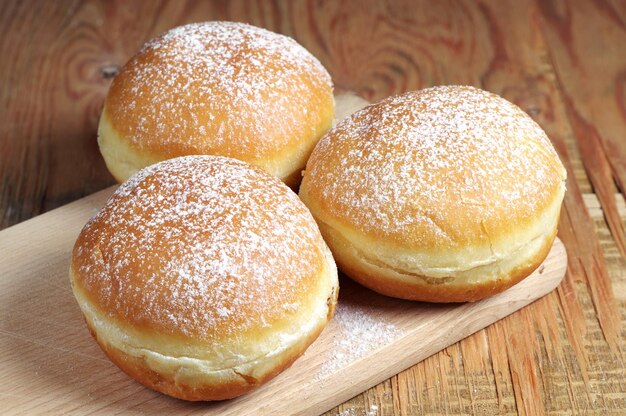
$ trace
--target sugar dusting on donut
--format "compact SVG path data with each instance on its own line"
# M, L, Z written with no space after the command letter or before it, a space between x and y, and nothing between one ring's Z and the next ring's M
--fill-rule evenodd
M565 172L545 133L531 118L515 105L494 94L471 87L445 86L430 88L389 98L365 108L340 122L333 132L321 139L309 162L306 175L311 178L309 186L313 186L337 217L351 220L364 233L374 229L386 235L402 235L406 227L425 222L442 242L450 241L462 231L462 224L485 223L504 209L531 218L542 207L538 207L565 178ZM456 229L451 224L446 208L459 209L465 217Z
M297 310L300 301L314 280L323 254L319 249L322 242L313 219L294 193L276 179L233 159L197 156L177 158L156 164L139 172L117 190L100 212L90 220L81 234L74 258L84 288L105 311L114 311L124 320L168 333L208 338L240 333L247 329L266 325Z
M302 136L308 125L316 125L317 106L323 105L320 95L313 92L320 88L327 90L332 89L330 76L317 59L291 38L242 23L228 22L204 22L178 27L147 43L139 53L131 59L114 81L107 99L106 108L117 129L141 148L149 148L157 144L170 143L174 152L203 153L219 148L223 156L242 148L247 155L260 157L285 144L280 142ZM239 126L246 126L245 132Z

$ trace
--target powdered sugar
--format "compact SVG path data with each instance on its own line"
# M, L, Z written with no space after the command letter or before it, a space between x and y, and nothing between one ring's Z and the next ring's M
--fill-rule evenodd
M471 87L436 87L392 97L364 109L347 118L319 142L307 166L305 182L336 217L349 220L364 233L374 229L384 236L395 235L402 238L408 228L418 225L429 227L443 245L463 233L463 227L473 224L487 224L501 212L511 212L513 218L532 217L565 177L565 172L546 135L532 119L516 106L493 94ZM449 216L450 209L460 215L457 226Z
M281 148L285 142L304 135L306 130L319 123L317 108L321 105L320 96L312 92L321 88L331 91L331 78L317 59L291 38L245 24L230 22L209 22L191 24L175 28L150 42L124 67L112 85L105 107L115 126L138 147L160 149L165 144L169 144L170 156L192 153L216 153L228 156L238 153L246 155L251 159L260 157Z
M339 301L332 323L337 329L333 334L333 340L330 349L332 355L319 369L315 377L318 380L347 366L380 347L390 343L403 334L395 325L376 316L375 310L352 304L344 304Z
M223 336L229 332L240 333L247 328L264 326L273 320L295 312L316 275L323 254L318 247L323 243L313 219L294 193L277 179L235 160L219 157L197 156L167 160L140 171L119 188L100 212L85 227L79 238L74 258L86 289L103 309L132 322L166 332L204 337Z

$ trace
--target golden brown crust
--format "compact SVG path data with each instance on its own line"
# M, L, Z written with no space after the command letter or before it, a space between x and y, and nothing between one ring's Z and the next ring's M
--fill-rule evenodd
M77 239L72 264L78 283L92 302L100 307L102 311L143 330L210 339L226 335L238 325L238 332L252 326L279 321L294 313L286 304L306 301L310 289L318 285L317 279L326 264L323 240L309 212L293 192L276 179L249 165L227 158L195 156L175 159L151 166L118 189L98 215L87 224ZM277 274L290 277L289 284L272 277ZM230 279L236 279L238 290L232 290ZM195 308L188 308L189 300L194 302Z
M95 337L114 362L141 382L167 394L191 400L211 400L227 398L253 388L272 377L296 359L318 335L332 314L337 294L337 274L333 259L310 213L293 192L276 178L244 162L217 156L188 156L157 163L135 175L119 188L102 209L83 229L75 244L70 270L73 292Z
M357 112L340 123L322 138L309 159L300 190L300 196L316 205L325 220L355 229L368 237L420 250L455 248L476 244L487 244L490 236L506 235L527 226L553 202L555 195L561 192L566 172L543 130L517 106L493 94L472 87L448 86L431 88L388 98Z
M342 271L361 283L381 293L402 298L435 302L474 301L506 289L532 272L547 254L555 234L565 187L566 172L544 132L530 117L513 104L495 95L472 87L446 85L392 97L365 108L341 122L319 142L308 162L299 195L313 214Z
M208 22L183 26L173 29L149 43L123 67L112 83L104 104L99 140L107 164L118 179L122 170L118 165L128 162L123 152L130 150L149 159L162 160L184 155L211 154L232 157L252 163L284 179L303 168L308 156L318 140L331 126L334 115L334 101L330 76L320 63L302 47L290 38L244 24L229 22ZM133 173L146 165L132 166ZM142 157L132 157L132 163L140 162Z
M87 326L91 334L108 357L115 364L128 375L145 386L170 396L189 401L211 401L231 399L251 391L273 378L289 367L305 352L306 348L318 338L324 327L320 326L313 332L307 335L297 347L291 350L282 357L281 361L275 364L272 371L257 379L243 374L221 383L192 385L176 380L175 374L168 374L154 371L146 362L145 357L137 357L128 354L100 339L86 320ZM333 315L331 310L328 320ZM335 300L332 307L334 311Z
M474 302L501 292L513 286L528 276L541 265L549 253L556 236L556 227L552 235L541 248L541 250L528 259L521 265L491 280L487 279L477 282L457 281L453 280L436 284L429 283L427 276L416 277L410 282L398 280L371 269L362 264L353 262L344 262L342 256L338 256L336 261L340 270L348 276L362 285L381 294L392 297L409 300L438 303Z

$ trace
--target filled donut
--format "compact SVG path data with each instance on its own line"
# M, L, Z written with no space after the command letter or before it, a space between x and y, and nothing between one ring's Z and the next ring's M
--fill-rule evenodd
M124 371L142 384L168 395L188 400L220 400L234 397L256 388L288 367L318 336L333 313L338 293L336 266L313 218L294 192L277 179L258 168L233 159L216 156L186 156L158 163L136 173L116 191L101 211L88 222L75 243L71 262L70 277L73 291L90 331L108 357Z
M205 22L177 27L150 41L125 65L113 81L105 100L98 131L99 147L109 170L120 183L142 168L159 161L179 156L203 154L232 157L258 166L292 186L300 182L301 172L315 144L330 127L334 118L333 86L329 74L316 58L291 38L242 23L228 22Z
M313 213L340 269L356 281L380 293L399 298L435 302L474 301L504 290L529 275L546 258L555 237L565 188L566 171L544 131L522 109L494 94L467 86L442 86L390 97L357 112L340 123L320 140L308 162L300 190L300 197Z

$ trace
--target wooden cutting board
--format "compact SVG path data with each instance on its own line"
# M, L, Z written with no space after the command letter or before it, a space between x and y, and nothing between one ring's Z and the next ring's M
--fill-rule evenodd
M191 403L173 399L147 389L130 379L108 360L88 333L77 305L72 295L67 274L72 246L83 225L104 203L115 188L110 188L0 232L0 410L4 414L95 414L136 413L230 415L315 415L327 410L534 301L556 288L565 274L567 258L563 244L557 240L544 264L531 276L505 292L477 303L438 305L404 301L383 297L342 277L339 307L334 318L319 338L293 366L261 388L237 399L215 403ZM337 97L338 114L344 115L361 106L363 101L352 96Z

